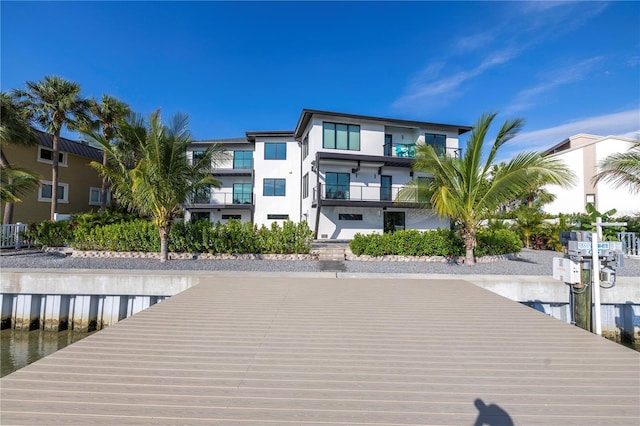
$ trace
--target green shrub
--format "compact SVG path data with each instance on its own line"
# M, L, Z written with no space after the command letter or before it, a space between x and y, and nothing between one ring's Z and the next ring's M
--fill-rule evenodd
M409 256L460 256L463 252L463 242L457 233L448 229L427 230L429 231L407 230L397 231L393 233L363 235L358 232L350 243L351 252L358 256L363 254L371 256L396 255Z
M24 235L29 239L33 241L35 245L49 247L62 247L66 245L71 238L72 232L72 228L69 221L60 221L56 222L48 221L44 221L37 224L31 224Z
M519 237L515 232L508 230L483 230L476 234L477 244L474 252L476 257L491 255L499 255L520 252L523 247L523 243Z
M72 246L77 249L82 250L130 251L141 252L159 252L160 244L158 229L154 224L146 220L139 219L132 221L112 224L90 228L83 226L77 227L74 232Z

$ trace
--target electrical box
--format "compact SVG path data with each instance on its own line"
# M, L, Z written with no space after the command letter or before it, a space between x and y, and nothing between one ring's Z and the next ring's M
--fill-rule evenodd
M580 263L572 260L568 258L554 257L553 260L553 278L564 282L568 284L579 284L580 282L581 274Z

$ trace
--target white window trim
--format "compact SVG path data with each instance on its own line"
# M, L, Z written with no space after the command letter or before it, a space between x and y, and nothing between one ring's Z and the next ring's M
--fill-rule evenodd
M42 180L44 181L40 181L40 185L38 189L38 202L50 202L52 201L51 197L42 197L42 184L52 185L52 181L46 181ZM69 185L66 183L58 182L58 186L64 187L64 199L58 199L58 203L68 203L69 191Z
M102 188L94 187L90 187L89 192L89 200L88 204L94 206L101 206L101 200L97 202L92 202L91 199L91 195L92 191L96 190L101 196ZM111 193L108 189L106 195L107 198L106 205L109 205L111 202Z
M43 163L50 164L54 163L50 160L48 160L41 158L41 154L42 150L44 150L51 151L53 154L53 150L45 147L40 146L37 153L37 161ZM59 154L62 155L62 159L63 161L58 163L60 167L61 166L66 167L68 166L67 158L68 160L68 154L65 152L60 151Z

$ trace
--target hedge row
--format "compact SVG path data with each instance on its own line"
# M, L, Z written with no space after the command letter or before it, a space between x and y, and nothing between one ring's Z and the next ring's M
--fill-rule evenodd
M455 257L464 255L465 249L463 240L457 232L447 229L439 229L425 231L407 230L386 234L373 234L365 235L357 233L349 245L354 255L362 255L377 256L390 255L413 256L438 256ZM484 230L477 234L477 246L475 250L475 256L496 255L519 252L523 246L517 234L508 230Z
M205 221L173 224L170 230L168 245L169 251L175 252L244 254L248 253L265 254L302 254L311 252L312 233L306 222L296 223L287 220L281 226L277 223L273 223L270 228L263 226L259 228L251 224L233 220L225 224L215 224ZM160 252L160 241L157 226L146 220L138 219L106 224L100 224L93 221L50 222L45 221L29 229L29 236L39 245L54 247L68 245L79 250L132 251L137 252Z

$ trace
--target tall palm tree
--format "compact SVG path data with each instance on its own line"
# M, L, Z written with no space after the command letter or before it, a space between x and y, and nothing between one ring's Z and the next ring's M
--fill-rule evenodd
M162 122L160 112L158 111L150 116L148 123L138 115L131 115L122 126L120 133L121 137L133 138L123 142L133 147L139 155L135 164L131 168L130 157L115 145L108 143L102 135L94 134L92 139L101 144L115 167L107 167L97 161L90 164L108 178L120 202L126 207L144 216L150 217L158 227L161 244L160 257L161 262L166 262L168 258L167 240L172 222L179 216L182 206L198 189L209 186L220 187L221 183L211 176L211 168L226 157L216 145L211 147L191 165L187 160L186 150L191 142L187 116L177 115L166 126Z
M36 173L23 169L12 167L5 155L3 148L9 144L28 146L33 146L37 144L37 136L31 124L30 110L23 104L5 92L0 92L0 160L1 200L4 204L3 223L7 224L12 222L13 210L13 203L21 201L20 197L28 193L37 186L39 177Z
M573 173L559 160L546 157L534 152L518 154L502 167L494 167L496 158L500 148L520 131L524 123L523 119L507 120L501 127L486 156L484 156L485 138L496 113L485 113L479 118L470 135L465 152L460 158L442 157L429 145L420 145L414 166L414 170L433 174L433 180L419 180L399 193L398 201L409 201L419 199L427 193L431 206L439 216L450 219L457 227L463 238L466 250L465 262L469 265L475 264L474 250L476 245L476 235L480 222L491 217L499 206L512 200L534 179L544 178L549 184L568 185L575 179Z
M104 94L100 102L94 99L89 99L89 112L97 119L91 122L91 128L99 128L106 143L111 144L116 136L118 123L122 122L131 112L129 106L125 103L111 96ZM100 211L104 211L106 207L107 195L107 178L103 177L101 192L101 200ZM108 167L108 154L104 149L102 163L104 167Z
M31 109L35 121L46 131L53 134L52 182L51 201L51 212L50 219L54 220L58 204L58 182L59 146L60 134L64 127L75 129L90 119L87 114L88 108L88 102L80 96L80 85L56 76L45 76L43 80L36 82L26 81L27 90L15 90L14 95L22 98L26 106Z
M636 141L629 151L622 153L613 154L607 157L598 165L600 172L594 177L593 182L597 183L601 181L610 183L617 187L628 187L631 193L640 193L640 141Z

